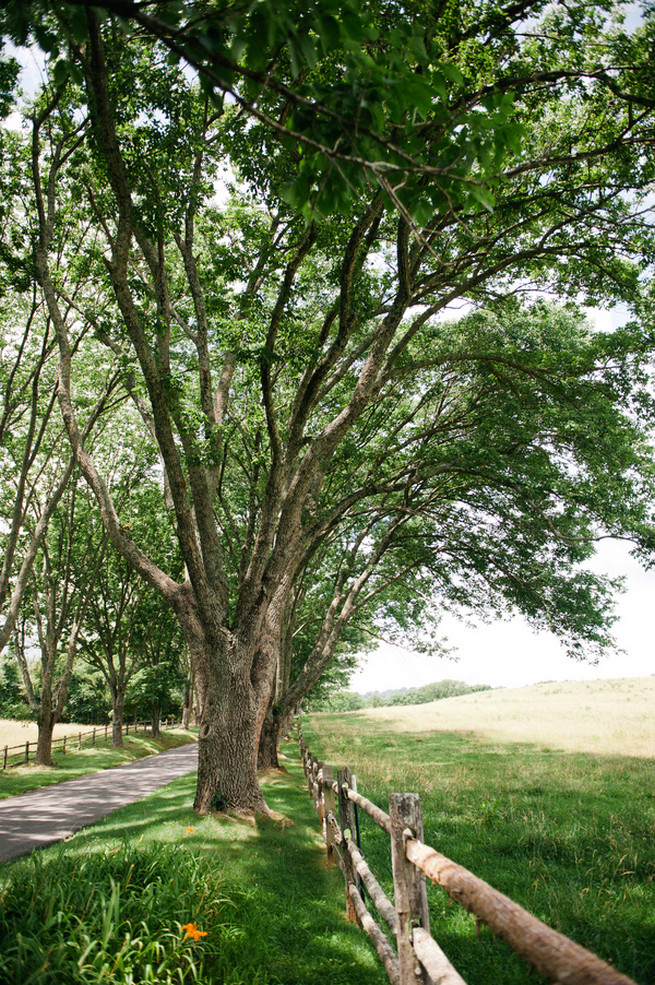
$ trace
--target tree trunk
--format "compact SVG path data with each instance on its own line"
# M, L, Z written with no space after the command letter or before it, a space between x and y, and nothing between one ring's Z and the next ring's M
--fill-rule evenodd
M42 701L37 720L38 727L37 746L35 764L43 766L53 766L52 755L52 738L55 722L55 717L49 702Z
M199 738L198 778L194 809L200 813L230 809L245 813L270 813L259 785L257 770L257 758L261 728L269 701L272 675L266 659L257 661L257 673L253 672L253 644L233 637L228 641L226 633L221 645L211 648L205 643L200 649L197 640L189 641L196 674L196 688L201 710Z
M152 708L152 734L155 738L159 737L160 733L160 713L161 711L159 703L153 703Z
M278 758L279 722L276 712L272 707L269 707L262 726L259 744L258 757L258 769L263 770L277 770L281 769Z
M235 809L245 812L269 812L260 788L257 773L257 754L262 715L259 711L254 688L248 679L228 672L219 676L228 680L210 682L203 705L199 734L198 781L194 809L201 813L217 810Z
M123 746L124 705L125 695L125 690L117 686L111 689L112 699L112 746L118 748Z
M192 684L189 684L185 691L185 695L182 713L182 728L188 731L190 723L191 711L193 706L194 694L194 689Z

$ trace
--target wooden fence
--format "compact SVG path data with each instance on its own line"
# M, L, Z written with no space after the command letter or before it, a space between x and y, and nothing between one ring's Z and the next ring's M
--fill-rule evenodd
M62 755L75 748L81 750L84 744L95 746L97 741L106 741L111 737L112 725L94 726L92 730L62 736L52 740L52 752L58 752ZM1 754L2 758L2 770L30 763L30 755L33 747L32 760L36 752L37 741L27 741L18 745L4 747ZM127 735L152 728L152 722L135 722L123 724L121 734ZM161 723L162 728L172 727L179 723L166 721Z
M622 974L590 952L554 930L473 874L424 843L419 796L412 793L390 794L389 815L357 791L355 778L347 767L337 770L311 756L298 725L302 763L321 823L329 861L339 863L346 883L346 909L349 919L360 924L372 940L392 985L467 985L430 934L425 877L444 888L451 898L488 926L548 981L569 985L635 985L633 980ZM359 845L359 811L364 811L390 838L394 901L389 900L367 864ZM365 904L366 893L395 940L395 948Z

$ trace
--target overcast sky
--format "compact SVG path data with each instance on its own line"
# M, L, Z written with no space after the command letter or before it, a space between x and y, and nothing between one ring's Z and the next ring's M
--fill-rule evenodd
M408 653L400 649L385 646L362 661L362 666L352 679L350 689L362 693L422 685L447 678L497 686L516 687L548 680L591 680L600 678L648 676L655 673L655 571L646 572L630 557L627 545L615 542L602 542L596 568L614 576L623 575L626 579L627 592L618 598L616 609L620 619L614 628L614 634L623 653L616 651L594 666L572 660L566 656L555 637L546 633L535 634L522 618L470 628L454 620L444 620L443 626L450 645L458 647L458 661Z

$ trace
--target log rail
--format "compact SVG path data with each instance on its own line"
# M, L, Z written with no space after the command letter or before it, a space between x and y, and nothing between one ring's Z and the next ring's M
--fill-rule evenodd
M392 985L467 985L430 934L425 878L443 887L452 899L464 907L510 945L514 951L548 981L562 985L635 985L634 981L601 960L597 956L551 928L477 876L424 843L420 804L418 794L391 794L389 815L356 790L356 780L347 767L336 773L332 767L315 758L306 746L299 721L298 731L302 764L321 824L329 861L339 863L346 885L346 909L349 919L361 925L370 937ZM392 903L371 871L357 843L358 820L356 811L364 811L390 838L394 893ZM367 893L391 933L395 946L366 906Z

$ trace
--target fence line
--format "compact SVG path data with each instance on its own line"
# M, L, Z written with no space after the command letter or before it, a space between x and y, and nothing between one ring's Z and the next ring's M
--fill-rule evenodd
M102 726L95 726L92 730L53 738L52 743L52 752L56 751L56 744L62 744L58 752L63 755L67 752L67 744L75 744L78 750L82 749L83 744L88 741L91 746L95 746L96 741L108 741L112 728L111 724ZM2 751L2 769L10 769L30 762L30 747L36 748L39 743L35 740L12 746L5 745ZM135 733L141 730L145 732L148 728L152 728L152 721L144 722L125 723L121 730L121 735ZM160 724L162 728L173 727L180 723L173 721L166 720Z
M634 981L610 966L592 953L551 928L477 876L424 843L419 795L411 793L391 793L389 815L356 790L356 780L348 768L338 770L335 778L333 768L314 757L306 745L299 720L298 731L303 767L321 824L329 861L339 864L346 884L346 911L349 919L360 924L372 941L392 985L467 985L430 934L425 877L443 887L452 898L509 944L516 953L549 981L566 985L635 985ZM358 830L358 810L364 811L390 838L394 900L390 900L371 871L362 853ZM364 902L367 892L395 940L395 948Z

